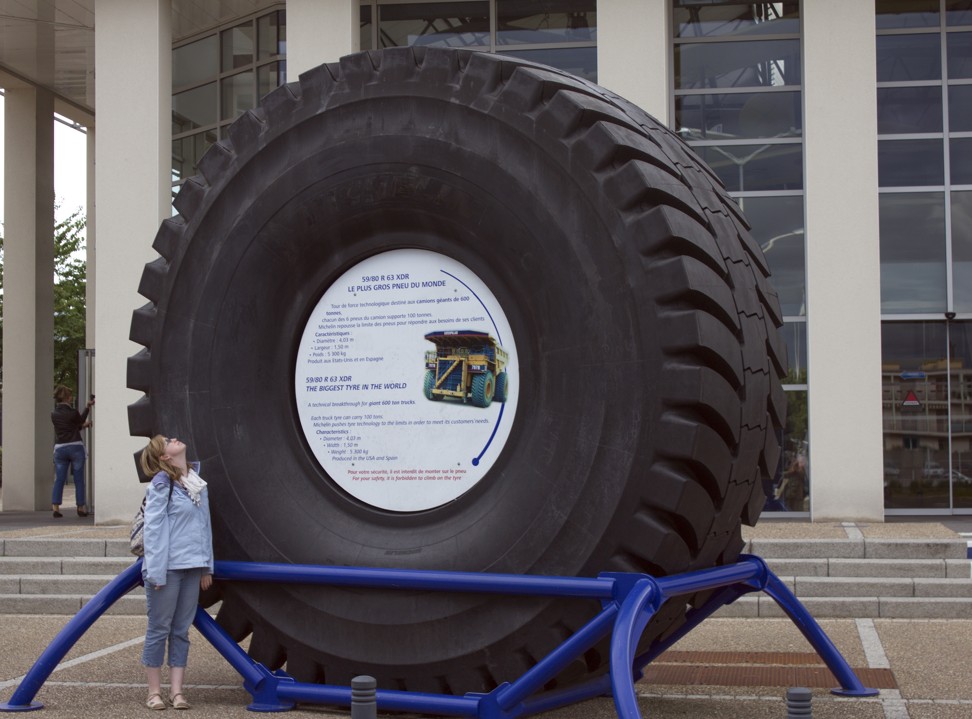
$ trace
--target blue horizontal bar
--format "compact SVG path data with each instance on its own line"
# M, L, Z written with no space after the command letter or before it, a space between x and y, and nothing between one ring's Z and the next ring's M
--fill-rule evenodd
M232 561L215 561L215 575L217 579L240 581L258 581L399 589L429 590L516 595L571 597L605 600L612 599L615 581L608 578L597 578L454 572L449 571L263 563Z
M385 711L409 711L456 716L477 717L480 696L457 696L377 689L376 702L378 709ZM322 684L296 683L280 683L275 691L280 699L296 702L316 703L340 706L351 706L352 688Z

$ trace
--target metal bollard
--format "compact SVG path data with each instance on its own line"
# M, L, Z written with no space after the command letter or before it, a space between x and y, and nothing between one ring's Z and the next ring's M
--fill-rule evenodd
M788 688L786 695L786 704L787 712L786 719L812 719L812 693L810 689L806 688Z
M354 677L351 681L351 719L377 719L376 687L377 683L375 678L365 675Z

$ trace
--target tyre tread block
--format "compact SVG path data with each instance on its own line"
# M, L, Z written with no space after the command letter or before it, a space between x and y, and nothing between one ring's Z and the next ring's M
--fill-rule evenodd
M264 665L271 670L279 669L287 660L286 652L277 639L273 632L259 624L255 624L247 651L250 657Z
M199 160L196 169L206 179L207 184L211 185L216 182L229 171L230 167L236 156L231 145L225 141L220 141L211 145Z
M636 249L645 256L670 256L687 255L705 264L721 277L728 278L728 269L721 250L710 232L687 214L673 207L663 205L652 209L631 222L627 231L633 238Z
M706 490L711 499L709 503L714 505L720 503L720 498L724 496L729 482L730 469L733 459L731 450L723 438L711 428L693 421L668 414L656 431L660 442L660 456L680 461L692 468L697 479Z
M151 360L151 352L147 349L143 349L134 355L129 357L127 361L126 382L128 388L146 392L151 388L152 365Z
M196 216L206 199L208 186L202 176L195 175L184 182L174 200L173 205L177 212L185 218L191 219Z
M130 327L129 339L133 342L137 343L145 347L151 347L154 337L156 329L156 317L157 313L156 306L152 301L134 310Z
M762 482L754 482L752 488L750 495L743 510L742 517L742 521L749 526L755 526L755 525L766 502L767 496Z
M740 317L740 326L743 330L744 341L742 345L742 365L746 371L767 373L771 370L767 351L767 338L765 330L765 323L762 317L743 314Z
M742 358L740 354L738 340L725 324L715 319L712 315L684 310L664 312L660 317L660 342L666 354L682 356L689 355L697 357L700 363L718 371L735 387L740 387L744 379Z
M682 537L671 527L661 521L658 513L641 509L634 514L622 535L622 547L635 556L645 558L648 563L648 573L666 576L680 572L692 563L692 554Z
M695 217L700 224L707 225L707 217L691 190L682 180L650 163L637 159L629 161L602 180L605 194L618 199L619 209L624 213L637 214L651 210L658 206L672 206Z
M746 391L748 401L743 406L742 423L743 427L764 429L770 426L769 415L767 407L770 394L770 377L766 372L760 371L751 372L747 370Z
M730 386L724 377L710 368L685 365L672 369L667 373L666 406L673 409L685 408L707 418L710 427L724 436L728 442L734 445L738 442L742 424L742 407L736 389Z
M652 468L645 484L652 489L642 494L642 502L647 506L675 515L683 517L692 530L691 540L694 548L700 547L711 527L715 510L715 506L710 495L701 484L678 468L664 463L657 463ZM728 475L729 468L727 464L722 473Z
M260 107L264 113L268 127L282 126L294 116L302 114L303 97L300 83L287 83L276 88L261 99Z
M646 258L648 266L648 279L656 290L659 304L675 307L685 307L708 312L736 333L741 329L734 297L731 290L723 279L707 265L691 257L679 256L665 259L653 260Z
M546 102L536 118L536 124L538 129L552 138L569 138L579 132L585 132L597 125L614 125L625 129L627 117L616 108L606 103L600 98L585 93L561 89ZM552 143L557 145L559 152L566 154L568 148L562 142ZM590 171L591 164L585 163L585 170ZM671 169L660 166L670 173ZM642 158L648 153L639 153Z
M577 172L592 172L598 175L617 169L629 162L635 160L654 165L681 181L681 175L672 167L656 142L648 141L633 128L613 122L599 120L590 125L581 137L574 142L570 150L572 165Z
M765 443L761 456L759 465L764 475L769 477L774 476L781 460L782 448L780 444L780 440L776 432L770 431L765 432Z
M176 255L183 242L183 232L185 228L183 217L177 216L163 220L154 240L152 246L164 259L171 261Z
M155 413L149 396L143 396L134 403L127 405L128 418L130 433L135 436L150 437L154 435L155 419Z
M168 263L165 259L160 257L153 261L146 264L143 271L139 284L138 289L139 294L157 304L161 298L168 268Z
M743 484L750 484L753 480L759 460L765 444L764 431L760 428L745 427L742 431L730 479L730 483L738 485Z
M246 111L229 126L228 137L234 151L240 157L248 157L256 148L258 138L267 130L267 125L263 111L257 108ZM177 207L181 215L186 213Z

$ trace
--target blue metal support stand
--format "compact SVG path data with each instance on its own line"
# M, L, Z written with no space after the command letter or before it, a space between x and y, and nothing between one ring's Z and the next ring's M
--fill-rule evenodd
M660 578L642 574L604 573L595 578L543 576L216 561L215 578L222 581L249 581L340 586L599 599L602 610L584 626L515 681L501 685L488 694L447 695L377 689L377 709L482 719L511 719L528 716L600 696L612 694L619 719L641 719L634 684L645 666L721 607L752 591L764 591L780 605L842 685L832 693L847 696L875 696L879 691L864 687L839 651L800 602L758 556L742 555L736 564ZM273 672L251 659L201 607L193 620L197 629L238 672L253 700L248 709L264 713L291 710L298 702L351 707L352 687L300 683L282 671ZM141 560L137 561L99 592L61 631L37 660L8 702L0 705L0 711L28 711L43 707L33 699L45 680L85 631L119 598L141 583ZM716 589L706 604L690 612L680 630L642 655L636 655L638 640L652 616L671 598ZM610 635L610 673L565 689L543 692L543 686L595 643Z

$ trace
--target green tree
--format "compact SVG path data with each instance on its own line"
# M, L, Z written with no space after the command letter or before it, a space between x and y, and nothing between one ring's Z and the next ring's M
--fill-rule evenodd
M86 217L80 207L73 214L55 224L54 240L54 371L51 384L64 384L76 390L77 386L77 352L85 347L86 265L84 251L86 247L84 232L86 225ZM3 294L3 235L0 233L0 332L2 332ZM2 345L0 345L0 388L2 385Z
M86 217L80 207L75 212L55 225L54 312L54 371L53 384L63 384L77 391L78 351L85 347L86 309L86 280L85 237Z

